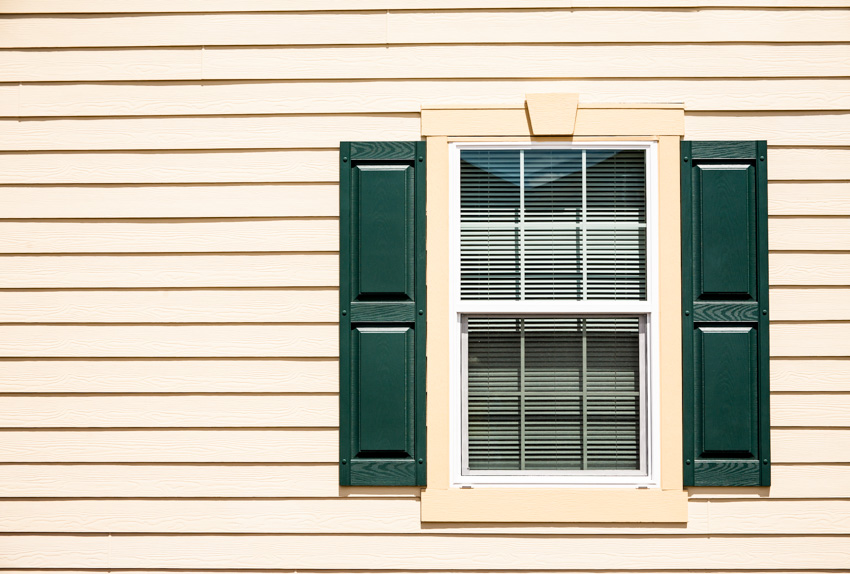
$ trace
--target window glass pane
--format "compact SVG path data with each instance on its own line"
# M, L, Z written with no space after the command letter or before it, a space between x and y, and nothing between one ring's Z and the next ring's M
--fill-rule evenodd
M520 150L463 150L461 154L461 178L463 190L461 197L461 222L506 222L515 223L519 221L520 205Z
M519 321L515 319L470 319L468 342L468 367L469 457L472 467L478 469L515 469L520 467L520 410L519 406L521 378L520 335Z
M461 233L461 300L646 300L646 191L645 150L524 149L520 150L462 150L460 175Z
M587 192L587 219L591 222L605 221L618 222L646 223L646 201L645 150L586 150Z
M529 222L557 222L577 224L581 222L582 212L582 151L573 149L559 149L551 150L524 150L524 196L525 220Z
M474 318L468 318L468 471L507 471L640 470L640 322L638 318Z
M519 299L521 289L520 248L521 238L517 223L520 217L520 150L466 150L462 152L460 170L463 191L461 195L461 290L463 299Z
M606 229L587 229L586 242L587 255L586 278L586 299L646 300L646 228Z

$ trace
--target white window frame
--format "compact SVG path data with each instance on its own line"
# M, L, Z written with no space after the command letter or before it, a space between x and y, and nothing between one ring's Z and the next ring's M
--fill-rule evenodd
M659 311L658 288L658 160L657 141L541 142L481 142L449 143L450 256L449 317L451 326L450 339L450 486L454 488L483 487L540 487L659 488L660 466L660 389L658 377L659 353L659 335L655 324ZM516 149L618 149L641 149L646 153L646 182L647 300L606 302L594 301L460 301L460 152L467 149L481 150ZM474 474L464 474L466 425L464 410L466 391L464 366L466 318L472 316L491 316L520 317L551 316L559 314L571 317L616 316L641 316L641 322L641 471L550 471L511 473L500 471L493 473L479 471Z

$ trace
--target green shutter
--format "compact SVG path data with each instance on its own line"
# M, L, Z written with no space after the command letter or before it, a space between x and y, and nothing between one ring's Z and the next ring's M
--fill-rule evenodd
M425 142L342 142L340 149L340 485L425 485Z
M683 338L684 482L686 486L770 486L769 417L769 387L767 201L767 147L765 141L715 142L686 142L681 143L682 167Z

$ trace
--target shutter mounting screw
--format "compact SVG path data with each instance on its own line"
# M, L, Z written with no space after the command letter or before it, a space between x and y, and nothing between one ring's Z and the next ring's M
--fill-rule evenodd
M686 316L689 316L690 315L690 311L686 310L685 313Z
M760 156L759 159L761 161L765 161L765 156Z
M424 310L420 309L418 312L419 316L424 315Z
M768 465L768 459L763 459L763 463L764 465Z
M343 310L342 313L343 316L346 316L347 315L347 311L345 310Z
M342 459L342 463L343 465L347 464L347 459Z
M688 156L684 156L683 159L684 162L688 162L689 159Z
M419 156L418 159L419 162L423 162L424 160L423 156Z
M348 157L346 156L343 157L343 162L347 162L348 161Z
M763 311L762 309L762 314L765 315L767 315L768 312L765 308Z
M686 465L690 465L691 464L691 460L690 459L686 459Z
M423 464L423 462L424 462L422 458L419 458L418 461L419 464Z

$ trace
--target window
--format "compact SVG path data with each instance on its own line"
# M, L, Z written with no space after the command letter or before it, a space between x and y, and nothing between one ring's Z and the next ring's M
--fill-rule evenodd
M427 143L427 431L428 453L427 487L420 494L422 522L458 523L483 522L560 523L604 522L631 523L687 522L687 494L682 487L682 319L680 202L680 139L684 132L684 110L680 104L580 104L573 122L561 122L563 105L540 109L530 98L524 105L460 107L424 107L422 111L422 133ZM541 317L544 313L589 317L598 313L590 307L605 308L599 315L645 316L647 476L559 476L538 484L530 476L461 476L461 317L487 316L494 307L525 304L525 311L510 311L522 317ZM647 156L647 300L480 300L460 302L459 149L514 149L566 149L573 145L577 149L645 149Z
M458 375L452 394L456 425L453 481L457 485L596 484L615 485L652 484L652 462L650 357L654 283L651 271L654 143L608 143L576 145L556 144L456 144L452 146L454 224L452 297L458 355L453 371Z

